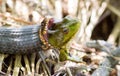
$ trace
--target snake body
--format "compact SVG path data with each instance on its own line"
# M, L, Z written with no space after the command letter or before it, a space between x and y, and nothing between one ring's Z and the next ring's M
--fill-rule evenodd
M41 48L42 43L39 37L39 35L40 25L32 25L34 26L30 25L32 26L25 26L18 28L12 28L4 27L0 27L0 53L16 54L24 54L34 52L40 50Z

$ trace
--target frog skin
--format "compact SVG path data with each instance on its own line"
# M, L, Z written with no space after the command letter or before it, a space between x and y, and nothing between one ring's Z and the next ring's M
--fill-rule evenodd
M73 19L68 16L66 17L60 22L56 23L56 25L53 25L52 28L49 28L50 31L54 31L52 33L48 33L48 42L53 46L56 48L60 48L66 45L70 40L76 33L78 30L80 26L80 22L76 19Z
M59 49L60 51L60 60L63 61L67 59L68 54L67 47L66 46L68 42L73 38L71 37L75 37L74 36L79 29L80 25L80 23L78 19L76 19L72 18L68 16L66 17L60 22L56 23L56 25L54 25L50 28L48 29L52 32L50 33L48 33L48 42L55 48Z
M40 25L36 25L24 26L20 28L12 28L0 27L0 53L13 54L24 54L36 52L42 50L47 50L51 48L56 48L60 49L64 47L73 36L78 30L79 26L80 25L78 20L70 18L71 17L66 17L64 18L63 19L63 20L58 22L54 22L54 19L47 19L45 18L41 24L41 27Z

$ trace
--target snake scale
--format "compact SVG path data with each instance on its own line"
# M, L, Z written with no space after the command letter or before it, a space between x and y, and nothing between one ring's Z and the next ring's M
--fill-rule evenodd
M40 51L41 46L40 48L41 44L41 41L39 37L39 33L40 25L32 25L34 26L30 25L32 26L25 26L18 28L12 28L0 27L0 53L6 53L13 54L20 53L24 54L25 53L29 53L34 51L38 51L38 47Z

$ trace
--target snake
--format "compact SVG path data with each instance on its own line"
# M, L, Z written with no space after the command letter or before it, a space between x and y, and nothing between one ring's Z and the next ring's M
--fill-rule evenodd
M40 48L42 42L41 41L39 37L39 29L41 28L40 25L33 25L29 26L25 26L18 28L14 28L0 27L0 53L5 53L14 54L23 53L21 54L33 52L34 51L38 51L38 47L40 50L41 46Z
M56 48L59 48L64 46L72 37L78 30L79 26L79 21L75 19L73 19L69 17L66 17L61 20L55 23L53 19L54 18L48 19L45 18L41 24L30 25L24 26L18 28L14 28L4 27L5 26L0 27L0 53L11 54L27 54L35 52L42 50L48 50L52 46Z

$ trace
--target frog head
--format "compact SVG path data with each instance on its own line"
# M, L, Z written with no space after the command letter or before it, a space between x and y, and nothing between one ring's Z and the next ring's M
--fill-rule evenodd
M48 40L49 44L56 48L60 48L66 45L70 40L71 38L72 40L72 38L76 33L78 30L80 26L80 21L79 23L78 19L76 19L72 18L68 16L64 18L62 18L64 19L58 22L54 23L55 24L51 26L48 31Z

